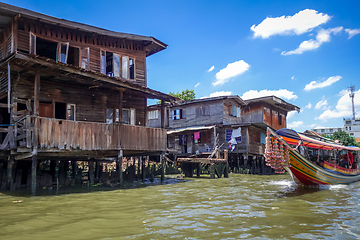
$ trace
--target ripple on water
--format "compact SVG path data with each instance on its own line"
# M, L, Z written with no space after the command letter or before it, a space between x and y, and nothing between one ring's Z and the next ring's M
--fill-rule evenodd
M161 239L247 239L251 238L262 239L282 239L299 238L316 239L321 238L360 239L360 184L338 185L318 189L303 188L293 183L288 175L274 176L230 175L229 179L197 179L179 182L168 181L168 184L133 189L91 193L40 197L21 199L0 194L0 239ZM24 200L20 203L12 203L17 200Z

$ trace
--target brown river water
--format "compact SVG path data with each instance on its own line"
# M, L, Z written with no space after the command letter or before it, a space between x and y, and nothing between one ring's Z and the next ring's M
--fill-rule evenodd
M109 191L94 191L90 192L39 196L34 197L9 195L4 193L0 194L0 239L97 239L101 240L116 239L278 239L360 239L360 183L349 185L340 185L315 189L307 189L294 185L288 175L275 176L231 175L228 179L211 179L167 180L165 184L147 185L129 189L120 189Z

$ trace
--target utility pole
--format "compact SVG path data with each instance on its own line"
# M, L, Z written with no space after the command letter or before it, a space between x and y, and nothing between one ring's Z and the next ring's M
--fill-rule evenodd
M355 120L355 114L354 99L354 95L355 87L354 85L350 85L352 86L348 87L348 91L350 91L349 95L352 101L352 108L353 116L353 120Z

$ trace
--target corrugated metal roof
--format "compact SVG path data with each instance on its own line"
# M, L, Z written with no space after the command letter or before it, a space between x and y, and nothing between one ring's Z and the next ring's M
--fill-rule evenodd
M189 131L194 131L207 130L215 127L215 125L211 125L213 126L199 126L189 127L181 128L173 130L168 131L167 134L169 135L171 134L184 132Z

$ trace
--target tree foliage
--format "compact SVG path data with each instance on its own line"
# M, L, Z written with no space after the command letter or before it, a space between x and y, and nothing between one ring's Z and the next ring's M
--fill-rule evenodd
M176 93L170 92L169 95L180 98L181 99L185 101L188 101L193 100L197 97L195 97L195 93L194 90L190 89L192 90L187 89L185 90L180 91L182 92L178 92Z
M332 140L337 140L345 146L356 146L360 147L360 144L357 143L354 138L353 139L350 135L343 131L337 131L339 132L335 132L331 137Z

